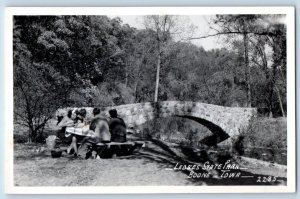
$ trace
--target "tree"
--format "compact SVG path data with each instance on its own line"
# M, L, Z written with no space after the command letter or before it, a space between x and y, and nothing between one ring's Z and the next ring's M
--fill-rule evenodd
M284 24L280 22L280 19L285 17L281 15L264 15L260 17L260 23L256 24L256 30L264 30L270 34L263 35L255 35L251 37L250 41L253 47L253 55L251 60L256 66L260 70L265 74L265 78L258 80L260 82L264 85L265 89L264 90L265 95L262 96L266 102L268 109L268 115L273 118L274 112L277 116L279 112L281 112L281 116L285 116L285 112L286 86L286 28ZM262 79L266 79L263 82ZM281 111L277 111L278 109Z
M136 30L134 37L129 41L130 45L127 45L126 50L127 61L126 72L126 80L127 84L126 85L131 87L133 91L134 99L135 97L135 102L150 101L152 98L147 97L153 95L153 93L151 89L152 83L151 79L153 79L152 75L154 72L153 68L155 64L155 48L156 50L155 41L155 35L153 31L148 29L146 30Z
M51 66L46 64L41 64L30 61L32 56L25 44L20 43L19 39L15 39L14 42L14 108L14 118L16 123L26 127L29 129L29 134L28 141L31 142L41 141L41 137L45 126L48 120L52 118L54 112L59 108L67 104L67 98L68 90L71 89L72 85L68 79L64 77ZM17 38L17 31L15 35Z
M14 122L28 128L28 138L29 142L41 141L42 134L44 130L45 126L49 119L53 117L53 113L59 108L68 105L70 101L69 95L71 90L77 87L76 75L73 74L67 64L70 59L71 49L69 37L74 33L66 28L61 18L52 16L16 16L14 19L14 28L13 32L14 36L13 46L14 70Z
M201 39L213 36L218 36L222 35L226 37L228 43L233 43L237 41L242 41L242 48L239 49L243 51L244 56L243 57L245 72L245 76L247 96L247 105L251 106L252 101L254 100L252 94L253 90L251 87L252 82L251 77L251 69L253 65L250 61L255 61L256 58L250 60L250 57L253 53L260 56L261 58L260 62L266 67L266 57L264 57L264 53L265 47L260 44L268 45L272 50L274 55L279 50L274 48L276 46L282 49L285 49L285 43L278 40L277 44L275 44L274 39L276 38L280 38L284 41L284 27L282 24L278 23L278 19L284 17L281 15L216 15L215 19L212 20L210 27L215 33L199 37L194 37L190 39ZM272 111L273 91L275 87L274 80L275 74L277 69L273 67L273 74L266 74L267 76L268 82L266 83L268 86L268 98L269 110ZM284 116L284 110L283 105L281 105L282 113ZM279 59L284 63L285 58L283 57ZM276 29L275 26L282 26L278 29ZM283 55L285 54L285 50L281 51ZM279 70L284 72L280 66ZM261 51L258 53L254 52L256 51ZM283 78L284 80L284 75L281 75ZM267 39L270 42L266 42ZM274 45L272 48L272 42ZM272 81L268 80L274 79ZM277 97L280 99L280 96ZM279 104L283 104L282 102ZM254 63L257 64L258 62Z
M166 42L170 39L170 29L171 29L173 25L173 21L171 16L166 15L162 16L157 15L153 15L151 16L147 16L145 17L145 21L146 27L151 29L155 32L156 36L156 48L157 54L156 75L155 91L154 98L154 102L158 102L158 92L159 82L160 72L161 62L162 50L165 46Z
M14 16L14 103L15 107L14 112L15 123L28 127L29 131L29 141L35 141L41 135L48 120L52 117L54 112L60 107L71 106L105 106L117 104L132 103L134 100L131 88L124 86L125 73L126 54L132 53L126 51L126 44L129 43L136 30L128 26L122 26L119 18L111 19L105 16Z
M213 21L217 25L219 29L216 29L219 34L228 34L233 35L231 34L243 36L242 37L243 44L244 58L245 74L246 80L247 102L247 106L251 108L251 69L249 63L249 34L252 34L255 30L253 29L255 29L253 25L254 23L257 19L257 15L217 15L215 20Z
M277 94L280 106L281 113L284 118L285 114L283 102L281 96L281 91L280 93L281 88L283 90L283 94L286 95L286 28L284 24L273 24L270 31L271 31L275 34L269 38L269 43L272 49L272 64L271 66L272 70L271 75L269 79L269 86L270 90L269 95L269 101L273 101L273 91ZM270 117L272 117L272 113L273 109L272 104L271 102L270 113L271 113ZM277 84L281 81L281 85L277 86Z
M183 23L185 19L181 17L172 15L148 15L150 16L145 16L144 21L145 27L154 31L155 32L156 44L157 63L156 64L156 80L155 87L154 102L158 102L158 89L159 85L160 73L161 66L163 53L167 50L169 46L168 45L169 43L175 35L179 35L183 33L184 32L188 32L190 35L193 31L194 26L188 26L188 23Z
M286 29L284 25L267 19L276 16L248 15L229 16L223 15L217 18L217 33L209 36L226 35L226 41L233 48L227 49L214 49L208 52L184 39L190 38L195 29L181 16L146 16L144 20L146 29L139 30L123 24L119 17L111 19L106 16L14 16L14 23L14 108L14 122L29 127L30 141L36 141L41 134L47 122L57 108L69 106L105 106L152 101L165 100L174 100L197 101L225 106L245 106L251 97L251 105L258 107L268 107L271 116L285 115L286 109ZM155 79L155 88L152 87Z

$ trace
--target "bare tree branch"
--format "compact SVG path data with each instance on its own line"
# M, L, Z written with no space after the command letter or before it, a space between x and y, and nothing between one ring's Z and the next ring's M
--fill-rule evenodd
M235 34L250 34L259 35L272 36L270 37L276 36L276 34L269 32L249 32L245 31L247 32L239 31L232 31L228 32L219 32L214 34L204 35L206 36L195 37L189 38L189 40L193 40L206 38L211 37L222 35Z

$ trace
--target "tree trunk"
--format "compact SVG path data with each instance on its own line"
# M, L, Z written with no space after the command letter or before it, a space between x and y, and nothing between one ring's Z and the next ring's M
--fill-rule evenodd
M29 132L28 139L28 143L30 143L34 142L34 141L33 137L34 139L34 134L32 129L30 127Z
M134 87L134 92L135 100L136 104L138 102L137 99L137 84L138 84L136 80Z
M128 73L126 69L125 71L125 88L127 88L128 80Z
M282 100L280 94L280 92L277 86L275 84L275 89L278 96L279 101L282 114L283 117L287 117L285 115L285 112L283 106Z
M273 105L272 101L273 95L273 89L272 76L270 81L269 79L268 86L269 94L268 99L269 115L270 118L274 117L273 116Z
M128 68L128 63L126 60L125 71L125 88L127 88L128 82L128 71L127 66Z
M32 139L30 134L29 133L28 139L28 143L32 143Z
M158 100L158 93L159 81L160 69L161 65L160 67L161 63L161 57L160 48L158 52L157 65L156 80L155 91L154 102L157 102Z
M269 103L271 107L270 113L270 117L273 117L272 110L272 101L274 89L275 84L276 80L276 73L277 67L277 63L276 56L273 60L274 64L273 62L272 68L271 75L269 82Z
M134 91L135 101L137 103L140 101L136 99L138 99L138 97L137 88L138 84L141 74L139 70L140 70L140 66L138 66L138 74L136 78L135 79Z
M261 57L263 61L263 63L262 70L264 71L267 81L267 87L268 95L266 95L267 99L268 115L271 119L273 117L272 108L272 93L273 91L272 74L269 70L268 65L267 58L263 45L260 44L262 43L258 43L262 46L257 49L260 51Z
M248 48L248 37L247 33L245 33L243 34L244 50L245 67L246 73L246 80L247 88L246 86L247 94L247 106L250 107L251 107L251 77L250 79L251 75L251 70L249 65Z

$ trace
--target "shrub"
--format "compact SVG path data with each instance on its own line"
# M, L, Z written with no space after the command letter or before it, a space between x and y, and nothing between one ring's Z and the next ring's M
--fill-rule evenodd
M14 143L24 143L28 142L28 135L20 134L14 134L13 137Z
M287 147L287 123L286 118L273 118L260 117L256 118L253 118L250 122L249 127L239 135L244 137L242 141L243 145L247 147L262 147L274 149L286 149Z

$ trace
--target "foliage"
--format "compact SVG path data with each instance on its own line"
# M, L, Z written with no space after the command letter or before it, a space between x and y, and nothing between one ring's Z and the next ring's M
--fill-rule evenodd
M248 128L244 130L241 135L244 137L243 142L243 144L247 147L264 147L274 149L286 149L287 145L287 129L286 124L287 126L286 118L266 118L258 117L260 118L256 118L252 119Z
M273 15L239 16L218 16L218 24L222 27L235 27L230 31L247 32L248 68L245 64L245 43L240 36L226 38L225 43L231 44L231 48L215 49L207 51L200 47L174 36L181 34L183 30L196 31L186 23L182 23L181 18L177 16L164 16L160 18L153 16L144 21L147 28L139 30L121 22L121 18L110 18L106 16L15 16L13 33L14 79L14 122L29 127L29 137L31 141L36 141L43 131L46 123L53 116L53 112L59 107L76 106L105 106L152 101L172 100L196 101L226 106L246 106L249 100L249 83L251 94L250 100L253 107L266 108L272 116L285 116L286 106L286 26L275 21L279 16ZM168 132L167 123L158 126ZM155 27L155 20L164 26ZM239 23L232 23L234 18L238 19ZM246 76L247 67L250 71ZM178 131L180 126L174 126Z
M213 36L222 35L226 37L226 42L231 45L234 50L236 50L240 58L239 68L245 73L244 83L247 96L247 106L263 107L267 107L269 116L278 115L285 116L286 105L285 101L286 97L286 89L285 85L286 79L286 27L282 20L286 17L283 15L217 15L212 21L211 27L216 33L208 36ZM261 93L265 93L265 95L261 95Z

